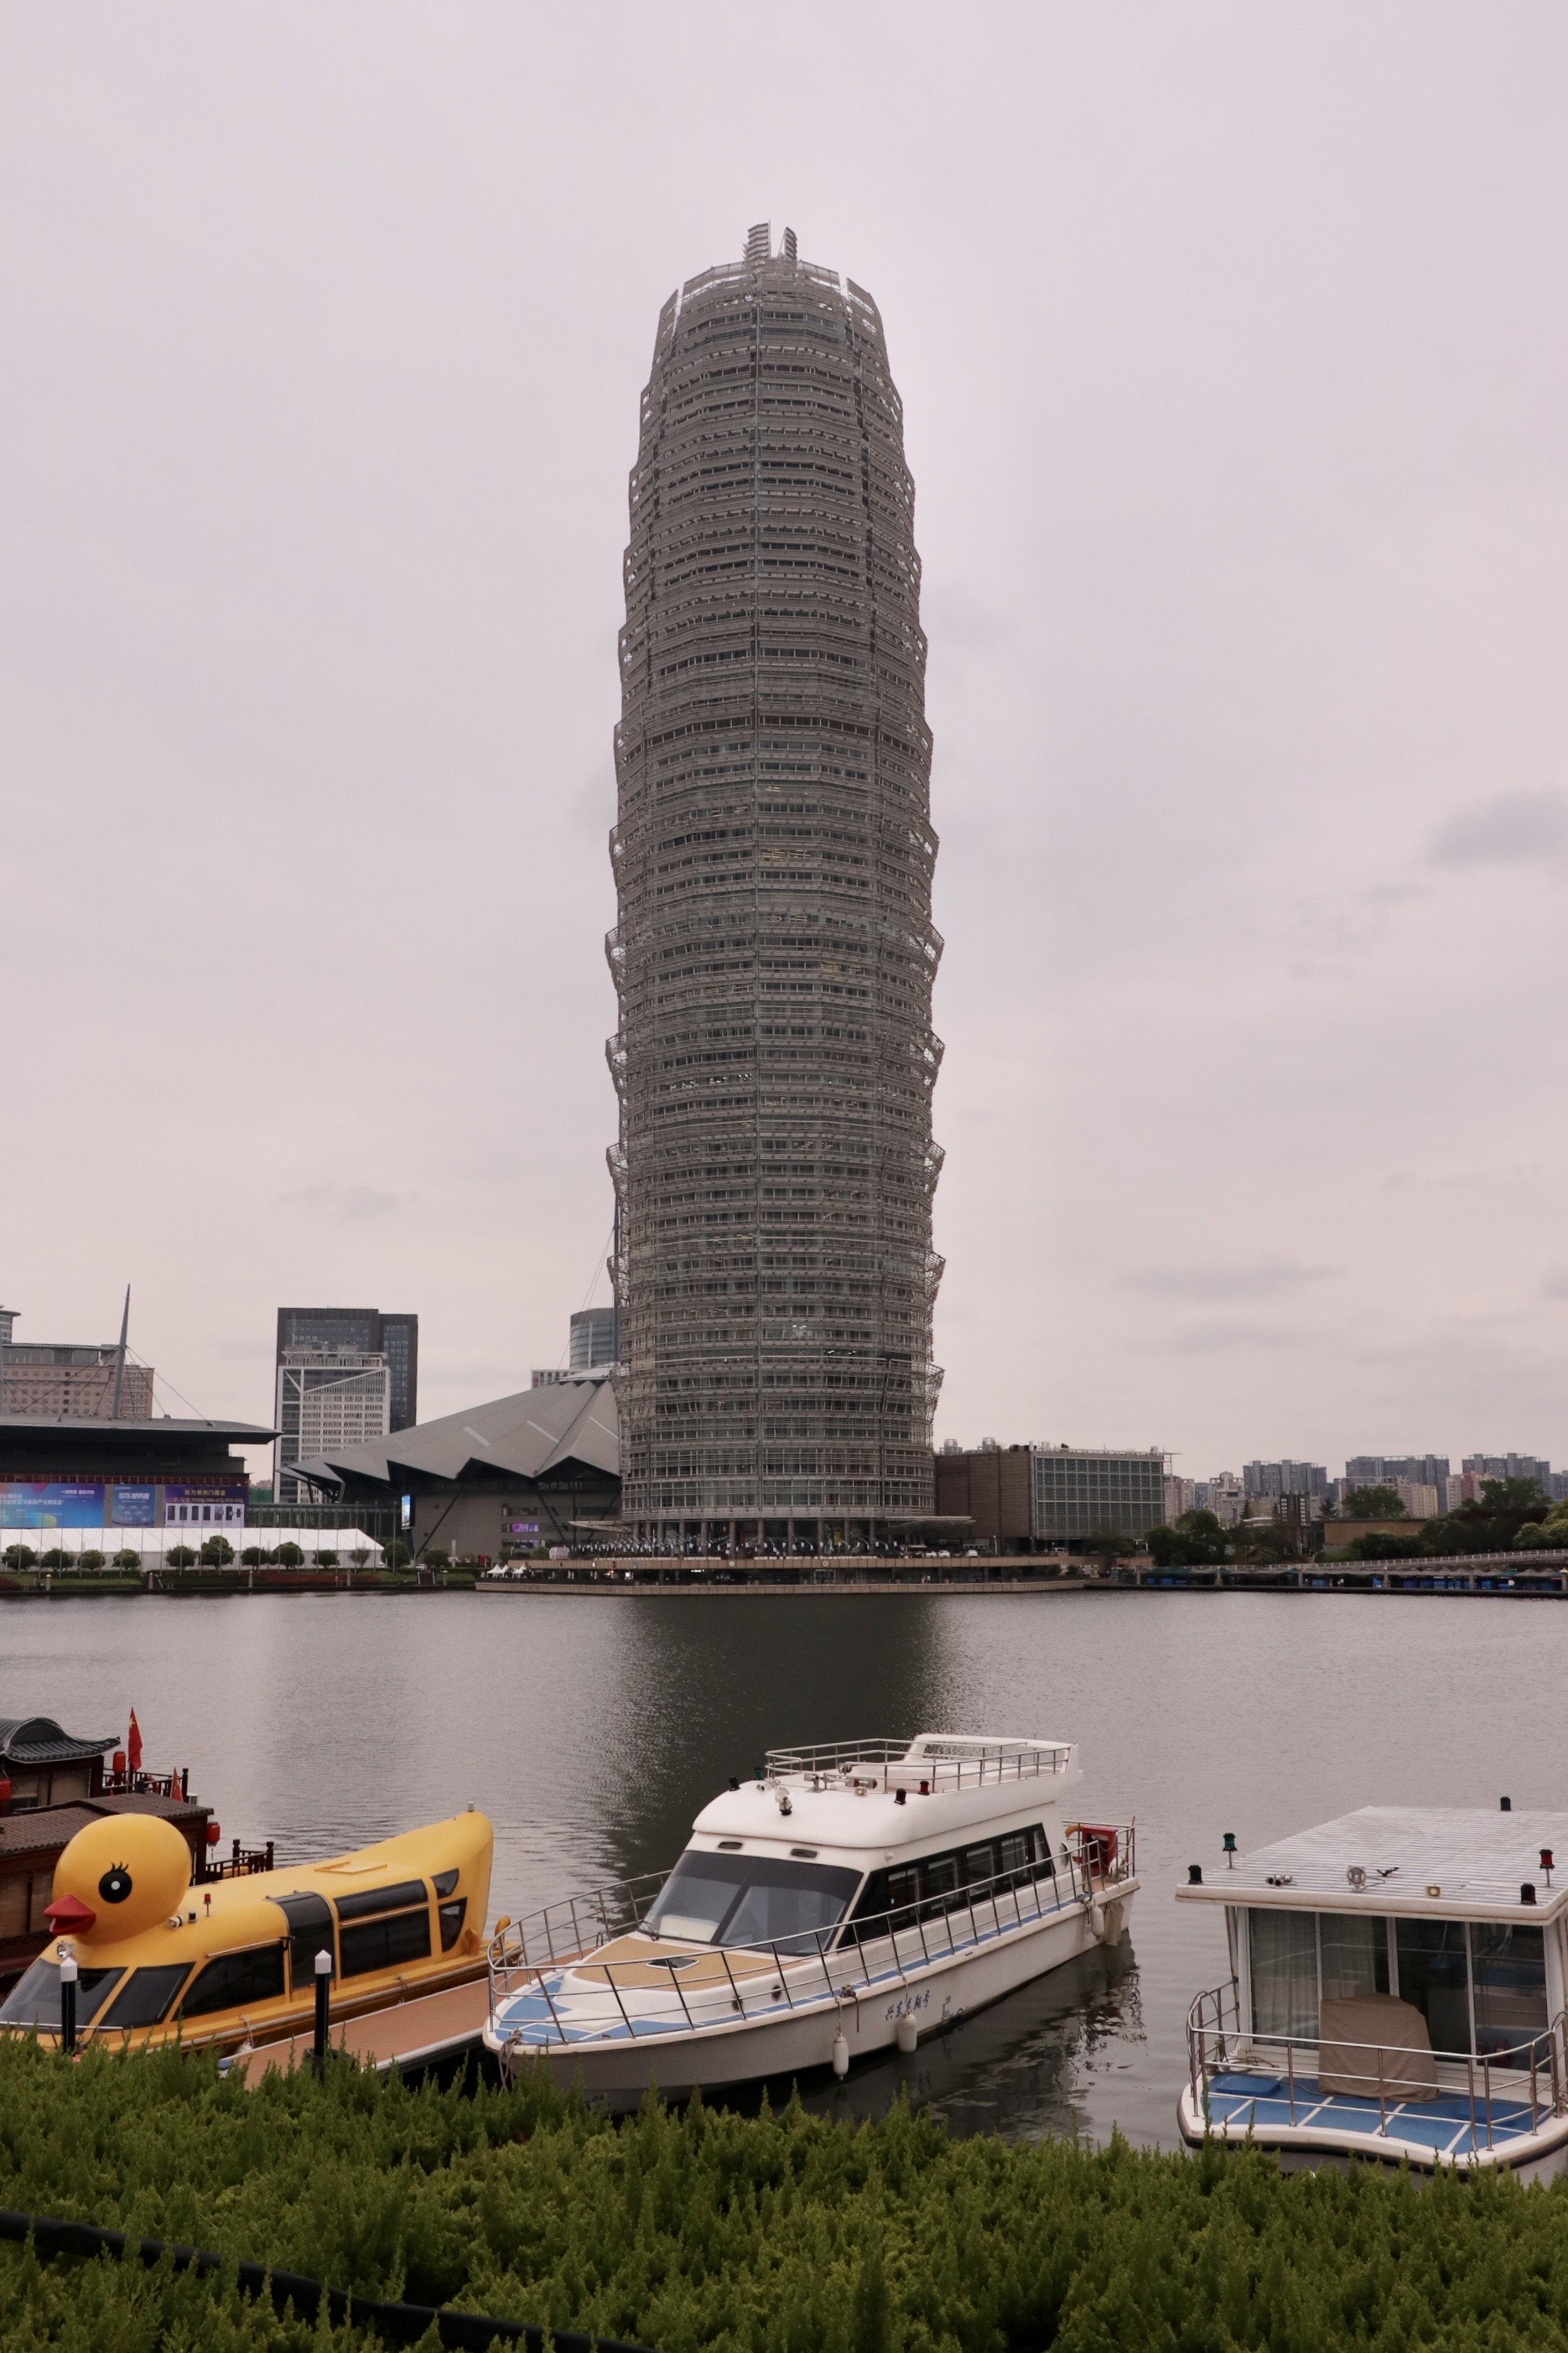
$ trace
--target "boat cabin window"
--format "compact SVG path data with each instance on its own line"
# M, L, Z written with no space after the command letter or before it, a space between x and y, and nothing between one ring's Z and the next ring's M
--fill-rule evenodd
M772 1857L689 1850L678 1862L643 1924L652 1933L692 1941L734 1946L776 1944L807 1951L842 1919L862 1875L857 1869Z
M1476 2051L1491 2057L1546 2031L1549 2021L1545 1970L1544 1935L1542 1928L1508 1923L1472 1923L1468 1931Z
M1390 1992L1390 1973L1386 1919L1377 1916L1324 1915L1319 1915L1322 2000L1347 2000Z
M1258 1908L1251 1912L1251 1956L1253 2025L1258 2033L1315 2042L1318 2031L1320 1999L1316 1915L1310 1913Z
M431 1951L430 1923L427 1903L422 1901L419 1908L384 1917L362 1920L351 1926L342 1925L344 1905L339 1905L342 1974L346 1978L395 1968L409 1961L428 1957ZM424 1896L422 1885L417 1892Z
M953 1909L972 1889L984 1897L1040 1878L1054 1876L1055 1867L1044 1828L1036 1827L872 1873L855 1908L852 1934L862 1935L876 1923L901 1929L918 1919L940 1916Z
M428 1902L426 1887L420 1880L346 1894L335 1900L339 1921L353 1920L402 1910L413 1905Z
M58 2034L60 2024L60 1983L58 1960L51 1955L37 1957L0 2004L0 2026ZM79 2030L90 2024L121 1974L122 1964L110 1968L80 1969L78 1984L77 2020Z
M1462 1922L1400 1918L1395 1922L1399 1997L1422 2011L1434 2051L1467 2054L1470 2048L1466 1924Z
M134 1968L102 2016L101 2024L106 2029L131 2029L149 2027L162 2023L189 1970L189 1960L178 1963Z
M461 1931L467 1906L466 1899L458 1899L452 1902L441 1904L438 1910L441 1948L443 1952L450 1951Z
M1318 2040L1320 2002L1391 1993L1421 2012L1434 2052L1451 2056L1481 2055L1528 2067L1530 2039L1546 2032L1549 2022L1543 1930L1531 1925L1300 1912L1248 1907L1252 2023L1255 2033L1309 2042Z
M284 1992L284 1946L281 1942L216 1957L201 1968L179 2007L178 2017L187 2019L210 2015L230 2009L242 2008L281 1997Z

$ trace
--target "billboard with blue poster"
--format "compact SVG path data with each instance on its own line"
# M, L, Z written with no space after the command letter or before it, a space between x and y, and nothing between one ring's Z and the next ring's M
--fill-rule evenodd
M0 1483L0 1527L31 1529L65 1528L100 1528L105 1525L103 1483L44 1481L7 1481Z

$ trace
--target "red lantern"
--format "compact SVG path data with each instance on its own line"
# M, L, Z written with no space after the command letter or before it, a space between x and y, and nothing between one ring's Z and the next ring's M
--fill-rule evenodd
M126 1752L122 1749L116 1749L113 1753L111 1763L111 1771L115 1777L123 1777L127 1769L127 1760Z
M9 1804L12 1793L12 1784L7 1775L0 1775L0 1810Z
M219 1824L215 1821L208 1821L205 1833L206 1844L210 1847L215 1847L219 1843L221 1837L221 1830Z

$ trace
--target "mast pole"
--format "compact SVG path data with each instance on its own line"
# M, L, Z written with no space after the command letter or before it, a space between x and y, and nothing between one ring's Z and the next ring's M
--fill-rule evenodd
M120 1419L127 1348L129 1308L131 1286L127 1283L121 1330L115 1362L115 1376L112 1397L110 1419Z

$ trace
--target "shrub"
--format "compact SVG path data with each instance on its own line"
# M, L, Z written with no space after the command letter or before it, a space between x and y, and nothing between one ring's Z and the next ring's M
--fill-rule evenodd
M166 1550L164 1556L165 1565L177 1569L190 1568L197 1564L197 1554L188 1546L178 1544Z
M1346 1557L1362 1560L1387 1560L1410 1559L1421 1556L1421 1539L1415 1535L1405 1536L1380 1531L1373 1531L1352 1541L1344 1549Z
M33 1549L25 1544L17 1542L6 1547L3 1556L5 1567L16 1570L22 1570L34 1567L37 1557Z
M436 1570L444 1570L448 1567L449 1557L447 1550L440 1546L425 1548L420 1556L423 1565Z
M263 1565L268 1556L263 1548L257 1546L248 1546L242 1550L239 1556L242 1565L251 1568Z
M79 1554L78 1565L82 1571L90 1573L101 1570L106 1565L106 1556L101 1551L88 1549Z
M47 1570L62 1570L75 1566L75 1555L57 1546L47 1549L40 1556L39 1566Z
M392 1569L407 1568L412 1563L413 1556L409 1546L400 1538L393 1540L384 1549L385 1565Z
M1527 2189L1505 2175L1416 2180L1373 2168L1285 2174L1261 2151L1211 2147L1195 2158L1053 2141L958 2140L901 2105L879 2121L855 2126L808 2116L796 2102L753 2115L646 2105L618 2126L532 2077L508 2090L407 2089L344 2066L268 2077L253 2091L177 2051L128 2061L91 2051L74 2067L26 2042L0 2046L0 2205L95 2221L272 2263L352 2289L634 2340L672 2353L1302 2353L1342 2347L1366 2353L1466 2353L1560 2345L1568 2327L1568 2182ZM38 2265L26 2249L0 2247L0 2343L343 2349L363 2337L293 2328L261 2306L230 2307L226 2284L104 2263Z
M335 1567L338 1564L338 1555L335 1550L325 1549L315 1551L311 1556L314 1565L321 1567Z
M223 1567L233 1562L235 1556L233 1545L221 1534L215 1534L205 1539L200 1551L200 1558L203 1565Z
M127 1547L116 1552L113 1557L113 1566L121 1569L139 1569L142 1565L141 1556L134 1550Z
M289 1567L298 1567L303 1565L305 1556L302 1548L290 1541L286 1541L277 1547L272 1556L278 1565Z

